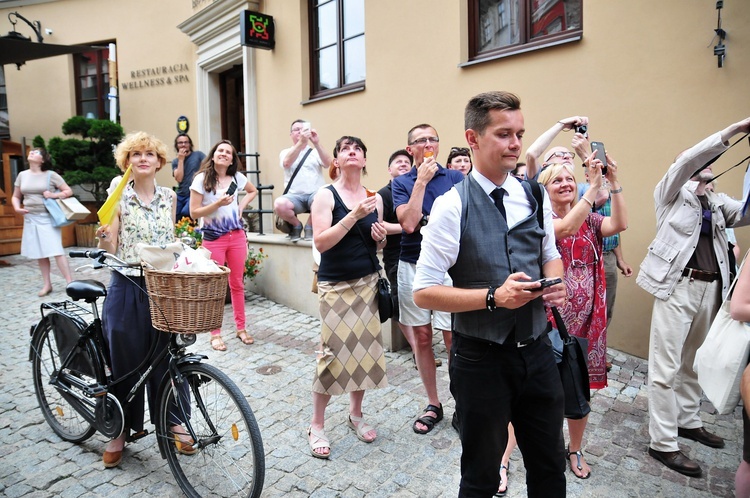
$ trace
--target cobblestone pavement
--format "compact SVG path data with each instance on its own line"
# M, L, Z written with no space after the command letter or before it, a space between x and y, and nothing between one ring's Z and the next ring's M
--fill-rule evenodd
M305 432L311 413L311 385L315 347L319 332L319 319L292 310L248 292L246 306L249 328L256 341L253 346L245 346L225 332L228 352L211 351L205 335L191 348L208 356L208 362L222 369L238 384L251 405L261 429L266 456L265 497L456 497L459 480L460 442L450 423L454 405L449 393L446 353L436 336L435 351L445 362L438 369L438 386L447 416L430 435L416 435L410 426L427 402L409 351L387 352L389 387L367 392L363 408L368 421L378 429L378 439L372 444L361 443L346 425L347 397L334 397L328 409L326 430L332 443L332 457L328 462L310 457ZM0 362L0 378L0 494L8 497L147 496L182 496L151 435L127 446L121 467L105 471L100 459L107 440L98 434L78 446L60 440L43 420L31 386L28 356L29 328L39 317L41 279L35 263L19 256L1 258L10 266L0 266L0 291L3 295L0 322L4 347ZM704 467L704 478L692 479L671 471L648 456L646 365L645 361L617 351L610 351L614 360L608 388L594 393L584 447L593 476L585 482L566 472L569 497L674 497L733 496L734 473L741 455L741 408L726 416L715 415L710 403L703 402L703 419L707 428L728 440L725 449L712 449L681 438L681 448ZM509 496L526 496L525 477L520 453L516 449L511 464ZM45 299L64 300L64 281L53 265L54 292ZM108 281L107 272L86 270L76 276ZM231 306L226 306L225 323L231 323Z

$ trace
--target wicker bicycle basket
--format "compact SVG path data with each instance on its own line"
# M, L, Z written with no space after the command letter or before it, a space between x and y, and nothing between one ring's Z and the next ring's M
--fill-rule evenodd
M153 325L158 330L176 333L201 333L221 328L224 309L228 277L230 270L220 265L221 273L187 273L155 270L144 267L145 280L150 299L150 312Z

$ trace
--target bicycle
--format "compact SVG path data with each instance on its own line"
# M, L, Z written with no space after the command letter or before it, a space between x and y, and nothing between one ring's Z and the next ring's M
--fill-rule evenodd
M187 352L185 348L196 341L196 335L171 333L168 347L160 351L153 347L139 368L119 378L140 374L137 381L124 402L126 408L157 364L167 357L169 366L158 391L156 415L151 414L159 449L181 489L189 498L206 495L259 497L263 487L265 464L261 434L252 410L239 389L228 376L215 367L202 362L207 356ZM31 328L30 358L36 396L45 419L56 434L66 442L81 443L98 431L109 439L119 437L127 425L121 403L108 389L120 379L112 379L97 301L108 293L104 284L95 280L75 280L65 288L70 300L40 305L41 320ZM131 266L103 250L70 251L71 258L87 257L94 260L93 268L117 268ZM171 429L175 412L193 441L192 449L173 434ZM145 429L139 433L128 435L128 442L143 438L149 433ZM78 304L81 299L91 306L89 310Z

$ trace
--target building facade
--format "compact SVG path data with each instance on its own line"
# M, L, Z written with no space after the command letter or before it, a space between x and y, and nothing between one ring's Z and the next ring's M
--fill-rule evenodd
M717 130L750 114L746 92L750 78L750 2L726 0L720 10L709 0L616 0L605 2L586 0L173 0L116 2L112 0L0 1L0 32L8 13L15 11L51 30L47 43L115 46L116 64L109 66L101 53L58 56L4 67L8 134L12 141L60 135L60 124L71 116L110 112L104 101L110 83L117 82L117 117L127 132L145 129L171 144L179 117L186 116L196 148L206 151L221 138L229 138L241 151L259 154L260 182L276 186L265 205L283 190L283 176L278 164L278 151L290 145L289 128L294 118L309 120L329 149L340 135L359 135L368 146L367 187L376 189L388 182L385 162L392 151L406 146L406 133L414 124L430 123L440 132L442 160L452 146L463 146L463 110L467 100L481 91L501 89L520 95L526 123L525 147L560 118L576 115L589 115L591 139L602 141L618 161L632 223L622 239L626 258L636 271L655 232L653 189L677 153ZM646 356L652 298L635 285L634 279L620 279L616 316L608 339L612 346L642 356ZM247 9L273 17L275 46L271 50L241 45L240 18ZM740 198L744 168L738 168L723 177L719 189ZM722 171L746 155L739 145L722 157L713 170ZM737 230L743 252L750 245L750 236ZM561 134L554 144L569 145L571 134ZM171 185L171 176L164 170L158 181ZM727 32L727 39L714 38L718 26Z

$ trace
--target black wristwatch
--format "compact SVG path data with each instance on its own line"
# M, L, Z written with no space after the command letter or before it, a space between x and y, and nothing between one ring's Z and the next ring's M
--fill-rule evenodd
M423 215L419 223L420 226L423 227L427 225L428 223L428 217L424 215Z

